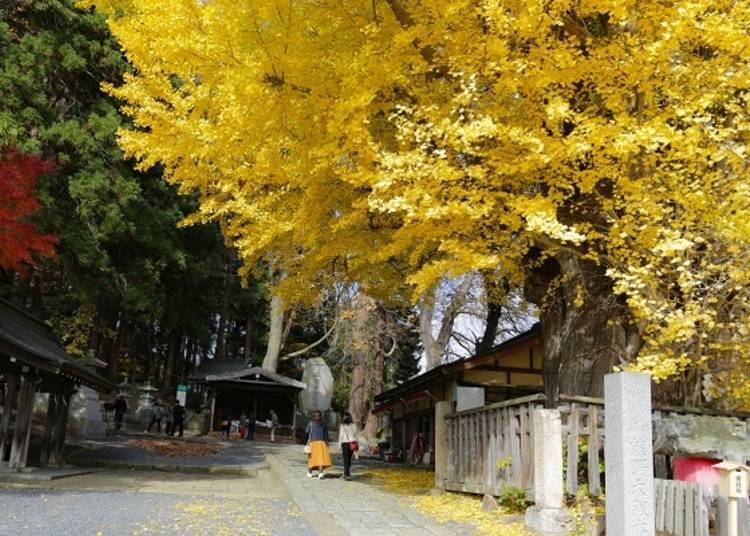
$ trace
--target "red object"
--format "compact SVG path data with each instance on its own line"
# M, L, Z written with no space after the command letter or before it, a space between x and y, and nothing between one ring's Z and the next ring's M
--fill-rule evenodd
M699 483L711 487L718 486L719 482L719 471L711 467L721 460L717 460L704 458L696 458L674 457L674 478L681 481Z
M41 234L37 228L29 219L40 210L40 205L34 190L39 176L53 170L53 165L36 156L26 155L12 149L6 149L0 156L0 269L13 269L25 274L28 267L34 265L34 257L38 256L49 257L54 256L54 246L57 240L54 236Z
M359 446L357 441L351 441L350 444L350 450L353 452L355 452L359 450Z

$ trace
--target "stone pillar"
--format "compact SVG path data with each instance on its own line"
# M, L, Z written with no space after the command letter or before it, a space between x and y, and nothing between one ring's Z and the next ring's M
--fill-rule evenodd
M439 401L435 403L435 424L434 428L435 440L435 488L444 489L444 484L447 473L447 429L445 420L445 416L451 412L451 401Z
M654 467L653 462L651 403L651 376L636 372L621 372L605 376L604 386L605 404L605 467L606 489L606 535L611 536L653 536L655 531Z
M563 459L561 419L559 410L547 409L535 409L532 414L533 430L533 447L534 505L526 510L525 519L526 526L533 531L544 536L559 536L571 534L575 527L574 520L563 506Z

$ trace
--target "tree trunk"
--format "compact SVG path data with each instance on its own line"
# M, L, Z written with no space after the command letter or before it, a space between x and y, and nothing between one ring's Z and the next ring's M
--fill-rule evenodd
M426 295L420 300L419 307L419 315L420 337L425 354L426 366L426 370L430 370L440 365L442 361L444 350L437 342L434 336L433 331L434 301L434 294Z
M487 315L484 332L481 340L476 344L475 351L477 354L489 351L493 346L502 312L502 305L487 301Z
M626 304L614 294L611 281L605 274L603 268L590 261L585 261L571 253L563 252L548 260L528 278L525 290L526 298L541 308L541 333L544 353L543 372L546 395L550 406L555 407L561 394L603 397L603 376L611 371L614 366L630 362L641 347L641 337L629 314Z
M169 397L172 393L173 389L174 372L178 354L179 356L182 339L180 331L176 329L170 330L163 380L159 395L163 398Z
M352 377L349 400L349 412L358 428L363 429L366 417L367 371L369 358L371 338L370 321L371 315L376 306L375 300L361 293L354 299L354 316L352 330L352 346L353 362Z
M372 338L373 344L373 365L371 369L370 386L370 394L366 421L363 432L368 441L374 442L377 434L378 426L378 418L370 411L374 404L374 398L383 392L384 384L385 355L386 349L385 345L386 319L386 314L382 307L378 307L376 312L375 331Z
M253 324L252 317L248 316L246 320L245 327L244 347L243 351L243 355L245 360L251 360L253 352Z
M217 332L217 340L215 358L220 359L224 359L226 355L225 345L230 303L229 289L232 276L233 264L231 256L226 260L224 278L222 288L221 308Z
M106 371L108 376L111 380L116 381L119 373L119 366L123 342L126 335L127 323L127 315L124 313L116 313L113 318L111 326L108 331L110 332L115 331L115 336L108 335L105 339L104 349L104 355L106 355L108 364Z
M264 369L273 372L277 371L280 352L282 343L284 327L284 303L282 298L274 295L271 300L269 333L267 350L263 360L262 367Z
M424 296L420 302L420 335L426 358L426 369L430 370L442 364L447 352L453 333L455 321L468 299L475 274L467 273L463 278L459 286L451 297L443 315L437 337L433 332L434 305L436 300L437 288Z

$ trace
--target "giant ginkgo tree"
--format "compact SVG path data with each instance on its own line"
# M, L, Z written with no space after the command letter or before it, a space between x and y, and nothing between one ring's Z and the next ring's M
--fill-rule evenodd
M310 299L324 286L341 279L355 280L374 295L422 295L441 278L475 270L493 274L507 286L524 285L527 298L541 306L547 391L551 398L564 391L600 395L602 375L616 366L632 366L652 372L657 379L679 378L681 400L698 402L705 372L714 373L713 391L735 405L750 399L744 380L749 363L750 185L747 177L750 85L750 3L733 1L595 0L419 0L267 0L98 0L91 2L110 15L110 25L135 69L121 85L108 90L121 99L136 128L121 132L122 146L146 168L158 164L183 191L201 194L200 219L217 220L239 250L247 269L270 257L283 275L278 291L292 299Z

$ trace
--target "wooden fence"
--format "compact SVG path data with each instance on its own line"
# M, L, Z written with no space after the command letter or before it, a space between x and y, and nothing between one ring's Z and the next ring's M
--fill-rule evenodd
M497 403L476 409L446 415L447 451L447 470L445 486L447 490L484 494L499 495L504 487L511 486L524 488L531 490L533 483L533 432L531 424L531 416L534 409L543 407L545 399L543 393Z
M565 447L565 456L563 461L565 469L565 483L566 493L574 495L578 492L579 486L583 482L587 483L589 495L597 497L601 494L601 477L604 466L599 462L603 459L604 436L604 408L603 401L593 398L561 395L559 410L561 414L563 439L563 443ZM583 475L579 469L580 460L585 457L586 461L586 469Z
M505 485L524 488L530 492L533 487L533 432L531 424L532 411L545 405L546 398L542 393L446 415L447 453L445 489L473 493L499 495ZM582 485L587 486L589 495L596 497L602 494L604 435L604 399L579 396L561 395L558 408L561 414L564 451L565 492L574 496ZM718 411L708 411L656 406L653 411L655 422L667 415L686 414L729 415L750 421L747 414L729 414ZM664 458L658 451L654 456Z
M671 480L655 479L656 523L656 530L658 534L681 536L709 536L709 500L702 485Z

